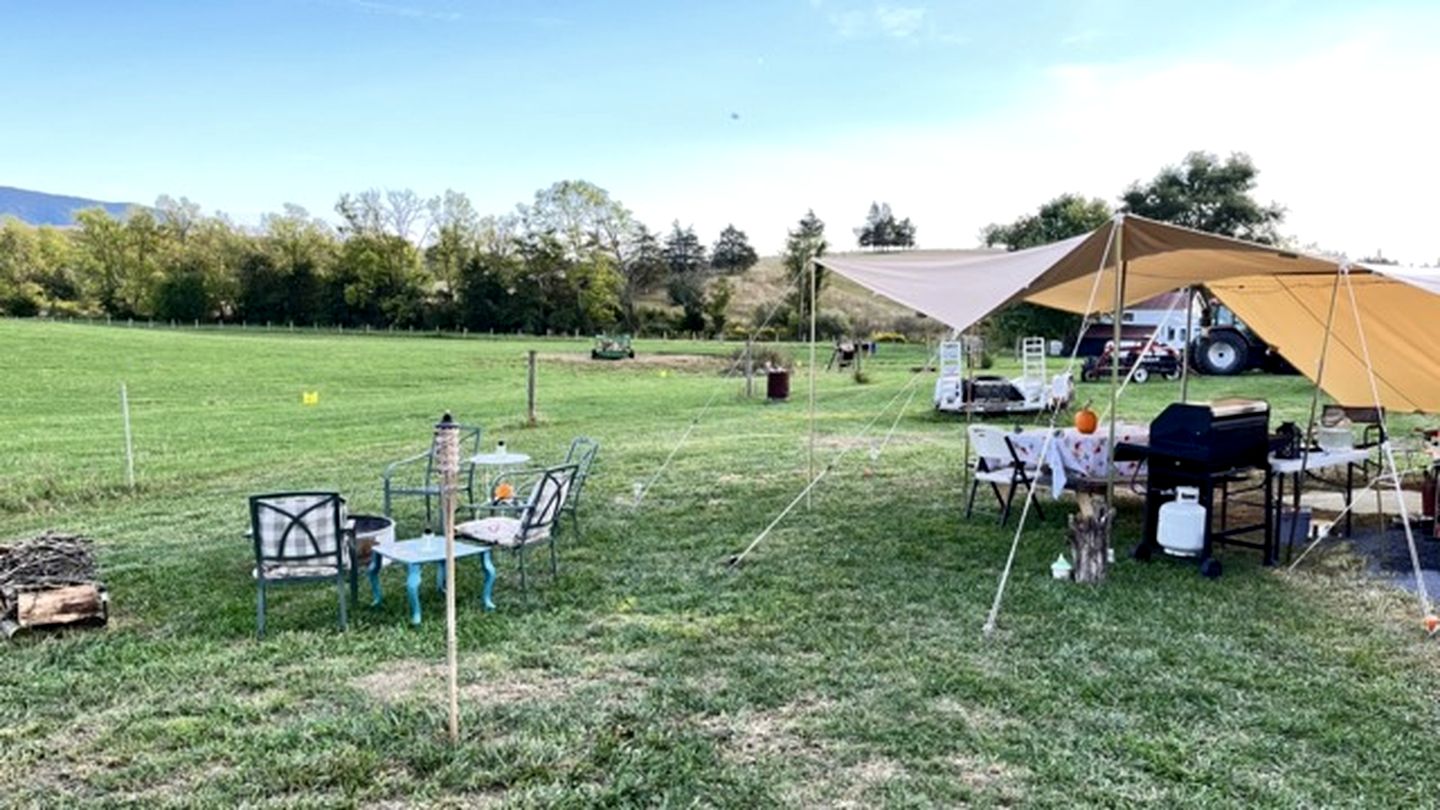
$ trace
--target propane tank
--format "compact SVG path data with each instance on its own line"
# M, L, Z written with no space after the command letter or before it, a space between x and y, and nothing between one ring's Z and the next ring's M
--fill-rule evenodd
M1182 486L1176 488L1176 499L1160 506L1157 530L1157 541L1167 553L1177 556L1196 556L1203 550L1206 530L1206 509L1198 503L1199 488Z

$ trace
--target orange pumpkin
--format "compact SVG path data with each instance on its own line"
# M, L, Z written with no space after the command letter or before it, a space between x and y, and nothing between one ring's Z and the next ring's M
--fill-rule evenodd
M1088 435L1094 433L1098 427L1098 415L1091 409L1089 401L1075 415L1074 423L1078 432Z
M1440 626L1440 618L1433 614L1425 616L1424 625L1429 634L1434 635Z
M494 488L494 499L497 501L509 501L515 496L515 490L513 485L508 482L501 482Z

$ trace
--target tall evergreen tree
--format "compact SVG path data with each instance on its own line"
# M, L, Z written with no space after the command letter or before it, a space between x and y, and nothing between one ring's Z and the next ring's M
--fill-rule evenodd
M758 255L749 242L746 234L730 223L721 233L711 251L711 267L721 273L728 274L742 273L758 262Z

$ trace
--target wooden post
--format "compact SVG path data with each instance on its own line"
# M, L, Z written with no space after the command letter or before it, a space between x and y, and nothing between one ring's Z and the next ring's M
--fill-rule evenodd
M1106 579L1111 530L1114 514L1113 508L1093 493L1082 492L1077 495L1079 511L1069 517L1069 544L1073 561L1073 577L1076 582L1099 584Z
M810 301L809 324L809 406L808 410L809 430L808 455L809 481L814 482L816 475L815 471L816 395L816 337L817 291L816 274L814 257L812 255L807 261L809 273L809 297ZM813 507L813 497L807 487L806 502L807 510Z
M745 394L746 398L753 398L753 375L754 371L753 362L753 343L751 338L747 338L745 348Z
M127 483L129 488L133 490L135 486L134 460L130 412L126 385L122 381L120 391L126 458Z
M532 427L537 424L536 407L537 363L537 351L529 350L527 354L527 424Z

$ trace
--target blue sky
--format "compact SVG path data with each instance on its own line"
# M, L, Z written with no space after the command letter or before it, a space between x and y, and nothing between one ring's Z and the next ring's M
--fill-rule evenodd
M925 247L969 246L986 222L1009 219L1065 190L1113 198L1128 184L1193 149L1250 151L1262 169L1261 195L1290 207L1289 232L1307 242L1357 255L1378 249L1412 262L1440 260L1432 194L1440 184L1435 131L1440 83L1440 4L1432 2L969 2L807 0L713 3L460 2L456 0L254 0L250 2L0 2L0 110L0 184L146 203L159 194L183 195L248 222L291 201L328 216L337 194L373 186L466 191L482 212L503 212L553 180L581 177L603 185L654 227L693 223L707 240L730 220L749 231L762 252L777 250L786 227L812 206L831 225L832 241L845 245L872 198L915 220Z

